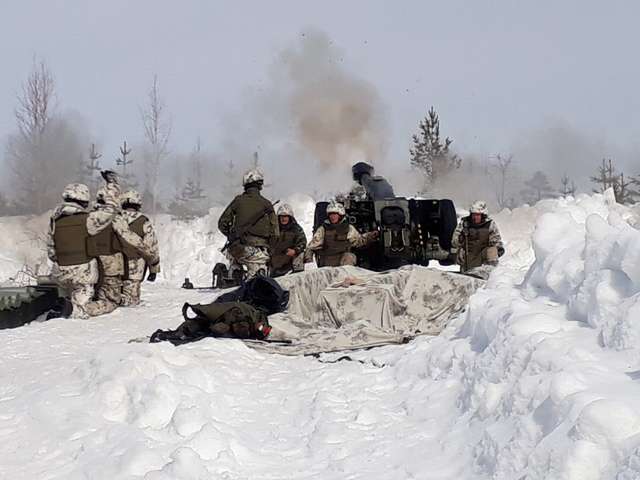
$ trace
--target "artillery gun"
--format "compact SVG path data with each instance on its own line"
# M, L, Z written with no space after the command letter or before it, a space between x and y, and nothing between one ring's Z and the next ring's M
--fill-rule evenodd
M353 190L341 200L345 207L347 221L362 233L377 230L380 234L377 240L365 248L355 250L358 266L376 271L381 271L410 264L427 265L433 259L444 265L451 265L450 254L452 237L457 224L457 215L453 201L449 199L431 199L396 197L390 184L382 177L374 176L373 167L363 162L354 165L352 169L354 180L359 188ZM318 202L315 209L314 232L327 219L326 208L329 202Z
M35 320L40 316L49 312L56 312L51 316L60 316L65 305L65 291L49 276L39 276L35 285L20 287L0 287L0 329L15 328Z

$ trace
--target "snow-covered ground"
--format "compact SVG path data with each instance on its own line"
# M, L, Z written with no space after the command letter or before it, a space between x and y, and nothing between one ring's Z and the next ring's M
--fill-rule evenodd
M355 360L334 362L339 356L285 357L256 352L239 341L208 339L189 345L127 343L129 339L178 325L182 302L211 301L211 293L180 290L178 285L186 275L198 282L208 282L222 242L215 226L220 211L188 224L158 218L165 273L162 282L144 285L144 305L87 321L59 319L0 332L4 345L0 360L0 478L23 479L505 479L640 479L640 372L640 313L640 237L638 212L616 205L603 195L545 201L495 216L507 244L507 254L484 288L471 297L469 308L438 337L419 339L407 345L384 347L350 355ZM32 240L35 225L46 225L46 219L0 219L0 229L11 233L0 239L0 281L8 279L24 263L32 265L41 257ZM310 198L291 199L307 231L313 210Z

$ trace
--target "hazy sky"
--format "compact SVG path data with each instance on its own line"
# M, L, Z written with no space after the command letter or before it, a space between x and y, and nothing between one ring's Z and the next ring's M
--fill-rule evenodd
M248 91L261 88L267 80L268 70L278 53L309 27L324 31L344 53L344 66L376 87L389 113L391 158L405 158L411 135L430 104L441 113L443 133L452 137L459 151L484 153L509 151L532 131L553 123L575 129L595 144L614 145L626 151L639 150L640 114L640 64L638 60L640 3L636 1L345 1L320 1L90 0L0 0L0 135L5 136L14 129L13 109L16 95L36 53L47 61L56 76L61 109L78 111L87 121L90 130L106 149L105 158L114 157L120 140L139 141L142 137L139 110L154 72L159 76L161 90L173 117L173 149L188 150L200 135L205 146L213 149L226 112L238 112ZM628 154L624 161L639 163Z

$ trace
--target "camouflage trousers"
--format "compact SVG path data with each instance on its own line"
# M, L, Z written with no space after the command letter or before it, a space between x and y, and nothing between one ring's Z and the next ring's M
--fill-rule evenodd
M123 306L131 306L138 305L140 301L141 291L141 283L145 276L146 264L143 259L134 259L128 261L128 272L129 278L123 281L121 304Z
M230 268L231 277L235 271L247 269L245 279L249 279L254 277L261 272L265 275L269 274L270 253L266 247L258 247L245 245L241 245L234 248L234 255L229 255L231 263Z
M122 289L121 306L134 306L140 304L141 288L141 281L128 279L128 280L123 281Z
M91 262L84 264L68 266L55 266L52 273L60 285L68 292L73 308L70 318L87 318L91 315L86 311L86 305L91 301L94 294L94 285L98 279L98 268L96 260L92 260Z
M120 276L105 276L103 279L102 284L98 286L96 293L96 300L93 300L87 303L84 308L88 315L93 316L101 315L112 312L120 305L122 296L122 280Z

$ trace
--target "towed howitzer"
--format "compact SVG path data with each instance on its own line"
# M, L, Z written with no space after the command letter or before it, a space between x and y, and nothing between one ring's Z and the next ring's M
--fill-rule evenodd
M63 311L65 303L65 291L51 276L38 276L36 285L32 285L20 287L0 287L0 329L15 328L36 320L39 316L52 311L58 313Z

